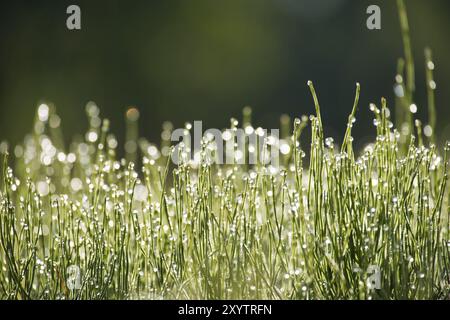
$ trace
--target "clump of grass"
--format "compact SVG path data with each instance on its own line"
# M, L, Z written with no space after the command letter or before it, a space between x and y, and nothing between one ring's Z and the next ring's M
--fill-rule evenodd
M397 114L401 115L400 131L394 128L385 98L377 105L371 104L377 138L359 153L353 149L352 128L356 120L360 87L356 86L355 99L342 145L338 147L331 138L325 138L318 99L312 82L308 82L317 114L292 121L286 115L282 119L282 138L273 145L288 144L289 150L283 157L281 167L268 174L266 165L220 165L209 162L205 149L218 147L211 141L203 141L200 157L195 161L185 158L176 166L171 166L170 155L175 151L169 143L172 124L164 123L160 148L137 135L138 110L132 108L127 113L129 131L125 148L127 160L118 157L117 140L110 132L108 119L101 120L97 106L89 102L87 109L90 127L84 138L76 140L66 150L62 142L56 110L45 103L38 108L33 132L8 156L5 144L0 186L0 299L128 299L132 298L271 299L447 299L450 293L450 261L448 169L449 143L439 153L432 134L423 135L419 122L413 132L411 111L404 107L412 102L414 87L409 83L396 99ZM313 139L307 152L300 146L301 134L309 124ZM70 266L76 266L80 269L79 287L71 287L72 276ZM253 129L250 107L243 111L243 128ZM376 288L369 280L374 266L379 269L380 283ZM433 95L432 74L427 72L428 93ZM428 97L430 115L435 114L434 98ZM434 134L435 117L431 116L428 125ZM427 53L427 69L432 70L431 54ZM176 152L186 154L188 146L181 146ZM412 71L409 65L407 78L410 82ZM232 129L240 124L233 118ZM310 163L305 166L306 152Z

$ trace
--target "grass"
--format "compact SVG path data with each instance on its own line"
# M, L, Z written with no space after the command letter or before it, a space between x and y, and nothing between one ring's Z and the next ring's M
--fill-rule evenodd
M435 145L434 66L428 48L426 54L429 121L424 128L411 111L415 85L406 12L402 1L398 1L406 58L400 60L396 79L395 126L392 122L386 100L369 106L374 115L375 140L360 152L353 149L352 128L356 120L360 87L356 85L355 100L341 147L324 135L318 98L312 82L308 82L315 108L315 116L291 120L286 115L281 119L282 143L290 145L289 151L283 155L280 169L268 175L266 165L220 165L208 162L205 149L216 147L212 141L203 141L201 157L196 162L185 161L176 166L171 165L170 124L164 123L160 148L137 136L138 110L130 109L127 113L126 161L118 156L117 141L110 131L108 119L100 120L98 108L92 103L86 106L90 127L84 139L75 140L67 150L64 145L56 112L52 105L41 105L37 111L33 132L8 156L7 144L2 144L3 156L0 190L0 299L356 299L448 299L450 292L450 257L448 169L449 143L441 150ZM301 147L302 131L310 125L312 139L308 150ZM246 107L243 112L242 127L252 128L251 109ZM369 280L376 265L380 272L380 286L375 289ZM74 275L72 265L80 270L79 287L73 288ZM232 118L232 131L239 123Z

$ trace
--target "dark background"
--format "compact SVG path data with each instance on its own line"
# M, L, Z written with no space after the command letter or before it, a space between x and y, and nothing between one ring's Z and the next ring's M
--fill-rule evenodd
M368 110L368 102L378 102L383 95L393 107L393 86L397 60L403 53L400 30L395 1L318 0L268 0L60 1L7 1L0 4L0 140L7 139L13 144L20 142L24 135L31 131L35 110L39 102L48 101L55 104L62 119L62 127L67 140L75 133L84 133L88 126L84 110L87 102L93 99L101 109L101 116L111 119L112 129L123 142L125 110L132 104L141 110L141 134L158 143L162 121L170 120L179 128L185 121L204 120L203 128L223 128L229 125L229 117L240 117L244 105L252 105L254 124L269 128L279 128L279 117L283 112L293 116L313 113L314 109L306 82L313 79L319 98L327 136L342 137L353 101L355 82L359 80L362 88L358 121L354 129L355 140L362 144L373 130L372 118ZM418 116L426 122L426 105L423 48L430 45L434 52L439 137L441 141L450 138L449 104L450 62L448 55L450 23L449 16L450 0L406 0L416 69L416 103L419 108ZM381 7L382 30L372 32L366 28L366 7L374 3ZM66 27L66 7L74 3L81 7L82 31L69 31Z

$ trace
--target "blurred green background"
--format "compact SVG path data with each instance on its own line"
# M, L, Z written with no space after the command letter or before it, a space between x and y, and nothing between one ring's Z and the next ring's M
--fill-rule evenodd
M187 121L204 120L204 128L225 128L232 116L240 118L242 107L252 105L254 124L269 128L278 128L281 113L297 116L313 113L313 106L306 81L312 79L319 96L327 136L342 137L353 101L355 81L360 81L362 88L357 124L353 131L359 145L366 142L373 129L368 102L378 102L383 95L393 107L393 86L397 60L403 53L400 31L395 1L318 0L240 0L110 1L11 1L2 4L0 22L0 140L6 139L15 145L31 130L36 107L42 100L54 103L62 119L62 127L66 138L85 131L88 125L84 111L87 101L95 101L101 110L101 116L111 119L113 131L123 140L125 124L123 115L130 105L137 106L141 112L141 134L159 143L162 121L169 120L180 127ZM416 70L418 116L426 122L426 94L423 51L425 46L430 46L434 53L439 135L441 140L450 138L449 106L450 101L449 16L450 2L446 0L406 0L408 11ZM80 5L82 14L82 31L69 31L66 27L66 7L71 4ZM371 3L381 6L382 31L371 31L366 28L366 9Z

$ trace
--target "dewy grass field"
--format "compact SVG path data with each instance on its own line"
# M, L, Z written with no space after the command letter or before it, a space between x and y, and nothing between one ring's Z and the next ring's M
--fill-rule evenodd
M450 292L449 192L447 185L449 144L441 148L434 144L436 115L434 100L433 64L430 51L426 50L426 60L429 118L426 127L414 118L414 66L412 60L406 13L402 1L398 1L406 59L400 59L395 87L396 101L389 110L385 99L371 106L376 139L363 150L354 150L352 131L357 114L360 86L356 86L355 102L350 114L344 140L340 148L324 134L318 100L312 82L308 83L315 106L315 115L293 120L293 131L289 119L283 116L281 141L266 140L265 151L284 145L279 168L268 169L262 162L252 165L212 164L206 154L217 147L213 141L204 139L200 157L173 165L170 159L170 143L171 125L165 124L160 148L137 136L138 110L128 110L127 161L118 157L117 140L109 130L109 121L99 119L99 109L92 103L87 107L90 128L84 140L76 140L66 150L60 131L60 120L52 104L39 106L33 130L25 139L23 144L10 149L3 143L0 189L0 299L448 299ZM250 108L245 108L241 127L253 132ZM307 148L301 147L302 132L307 126L311 131L311 145ZM240 124L232 119L231 132ZM180 155L189 151L180 147ZM395 127L390 116L395 116Z

